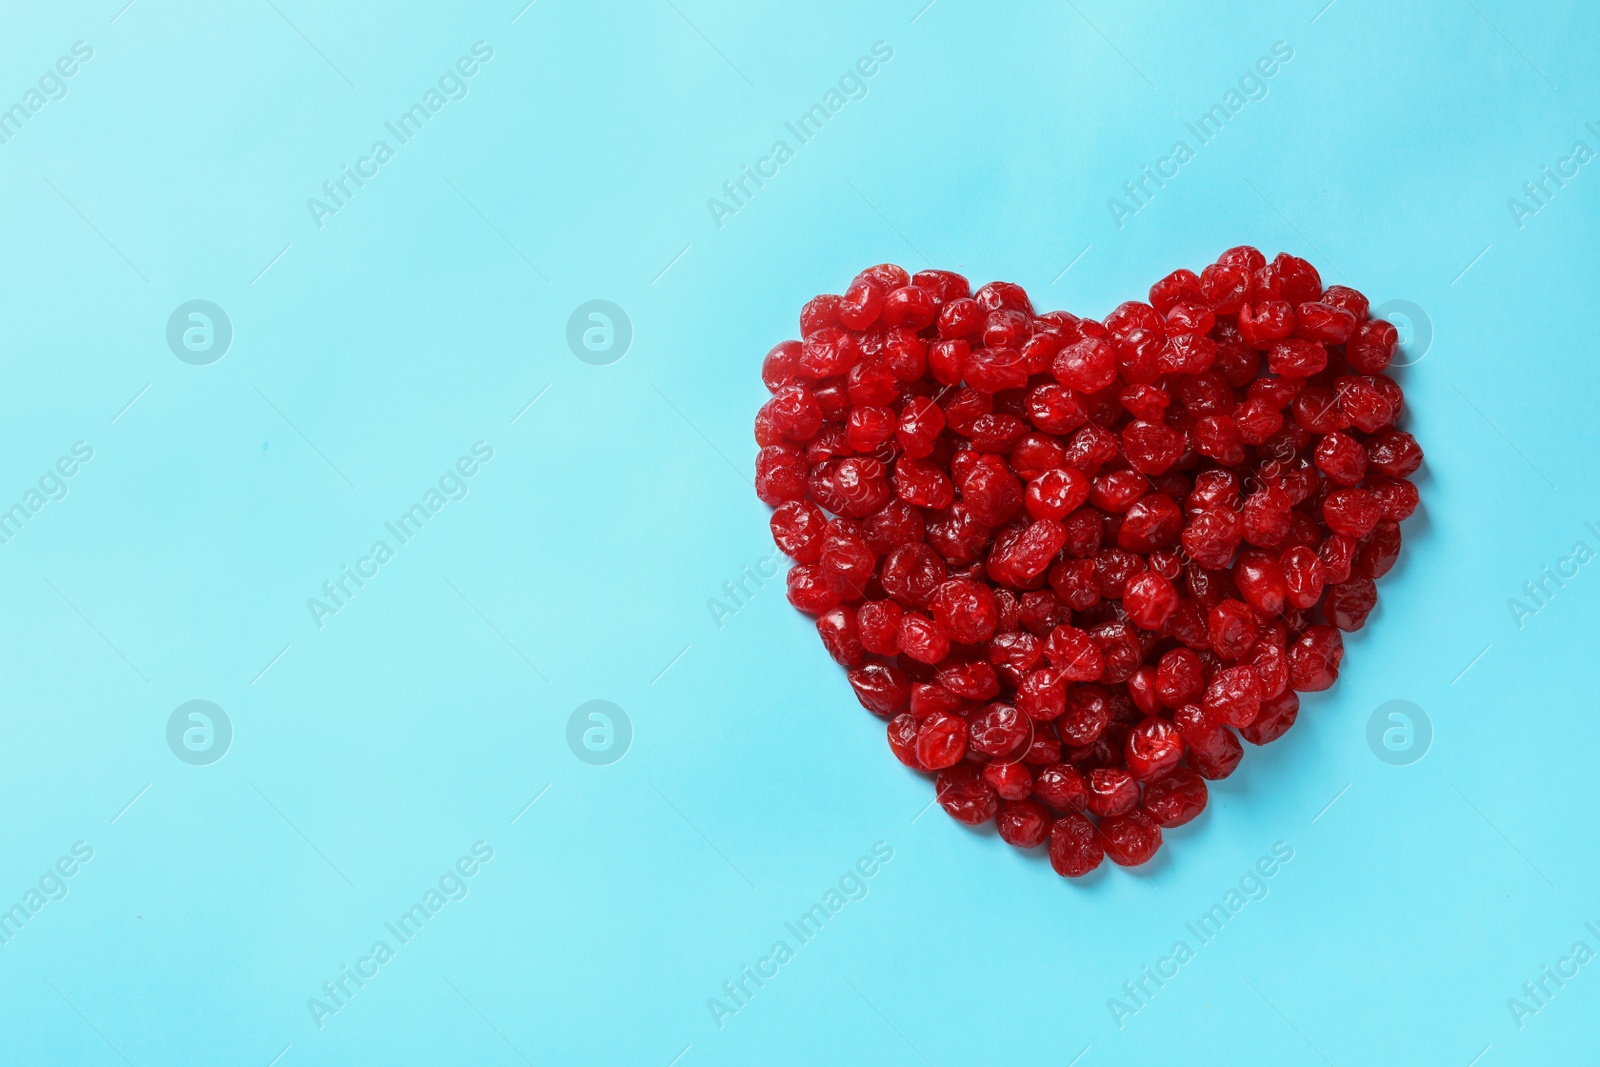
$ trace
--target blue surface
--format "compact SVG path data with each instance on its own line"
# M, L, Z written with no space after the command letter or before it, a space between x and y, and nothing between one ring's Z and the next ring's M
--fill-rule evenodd
M387 4L103 2L9 5L0 17L0 105L22 103L0 145L0 507L21 504L1 548L0 907L21 904L0 947L0 1062L22 1064L674 1064L1547 1063L1591 1060L1598 1012L1600 931L1593 761L1594 632L1600 551L1593 360L1600 16L1591 5L1352 0L1204 5L895 3L720 6L706 1ZM1100 316L1165 272L1243 242L1307 255L1329 279L1412 305L1407 423L1427 448L1423 509L1334 690L1308 699L1299 726L1228 779L1143 876L1114 868L1069 885L1043 863L925 809L931 786L900 767L777 582L743 578L773 564L764 509L750 487L759 360L810 296L883 259L1023 282L1040 305ZM1368 748L1368 718L1392 699L1420 706L1434 735L1424 759L1396 766ZM625 308L632 340L622 358L568 347L568 317L591 299ZM746 165L778 169L730 215L707 207ZM837 87L839 110L804 144L785 128ZM1119 213L1107 205L1149 165L1178 172ZM1239 107L1206 143L1187 128L1233 88ZM840 909L807 941L787 928L833 889ZM220 319L167 321L192 299L220 306L233 333L220 360ZM1571 175L1534 202L1522 190L1548 165ZM427 521L403 539L387 527L420 502ZM1204 941L1189 925L1236 904ZM736 613L709 607L744 579Z

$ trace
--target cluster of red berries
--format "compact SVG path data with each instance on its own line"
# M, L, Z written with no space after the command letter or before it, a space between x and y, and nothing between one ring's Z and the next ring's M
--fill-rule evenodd
M1021 286L995 281L975 291L956 273L878 265L860 273L843 294L815 297L800 313L801 339L773 347L761 371L772 396L756 416L757 484L777 545L796 562L786 576L790 603L809 614L865 707L888 721L889 747L906 766L937 774L936 797L949 815L973 826L994 818L1001 838L1023 849L1046 844L1056 872L1081 877L1108 856L1121 865L1144 864L1160 847L1163 829L1193 820L1207 804L1206 780L1227 777L1243 758L1240 737L1258 746L1279 738L1296 720L1300 693L1331 687L1343 657L1342 633L1360 629L1376 602L1375 581L1397 561L1401 522L1418 507L1419 445L1397 426L1403 392L1384 372L1396 351L1397 329L1368 315L1368 299L1347 286L1327 286L1306 260L1238 246L1198 274L1179 269L1099 321L1034 309Z

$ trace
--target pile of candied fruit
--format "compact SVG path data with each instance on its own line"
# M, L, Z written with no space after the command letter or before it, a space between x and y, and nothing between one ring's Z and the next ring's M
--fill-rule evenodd
M1060 311L1037 313L1020 285L995 281L975 291L956 273L878 265L861 272L842 295L818 295L801 310L800 337L773 347L761 369L771 396L756 416L758 497L771 506L774 541L795 563L786 576L789 602L809 615L866 709L887 720L889 748L904 765L936 775L936 799L954 819L977 826L993 818L1001 838L1025 850L1044 845L1059 875L1081 877L1109 858L1127 867L1146 863L1162 845L1162 830L1192 821L1207 805L1207 782L1232 774L1247 742L1263 746L1295 723L1300 693L1328 689L1337 678L1345 633L1361 628L1376 603L1375 583L1398 559L1401 522L1418 507L1419 445L1398 427L1403 391L1386 373L1398 335L1353 288L1325 285L1307 260L1237 246L1198 273L1179 269L1151 286L1148 302L1125 302L1099 322Z

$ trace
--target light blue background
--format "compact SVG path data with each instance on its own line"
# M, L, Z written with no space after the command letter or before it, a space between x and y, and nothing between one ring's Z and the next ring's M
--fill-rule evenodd
M1600 121L1592 6L1480 0L1213 5L671 2L418 4L75 2L7 6L0 16L0 105L10 105L78 39L95 55L0 151L0 508L15 502L79 439L95 456L0 552L0 906L10 906L80 839L95 855L0 951L0 1061L21 1064L680 1064L1541 1063L1594 1058L1600 963L1590 963L1519 1030L1505 1002L1600 922L1594 758L1596 564L1518 628L1506 603L1596 525L1596 163L1517 227L1506 202ZM1080 884L932 810L930 784L901 768L777 582L717 626L706 602L772 550L750 477L759 362L809 297L884 259L1024 283L1038 305L1100 316L1165 273L1244 241L1308 256L1332 280L1425 308L1433 343L1403 375L1410 427L1427 449L1423 509L1334 690L1308 699L1297 728L1247 761L1142 876L1109 868ZM305 604L480 439L495 458L322 629ZM452 101L320 230L305 205L478 40L495 54ZM480 839L495 857L320 1030L305 1004ZM705 204L880 40L894 59L720 229ZM1294 57L1139 213L1117 228L1106 204L1280 40ZM1295 858L1119 1030L1106 1006L1279 841ZM878 842L894 858L720 1030L708 1005ZM196 297L225 307L236 335L220 363L191 367L166 348L168 314ZM620 363L592 367L566 347L567 316L594 297L625 307L636 336ZM226 708L236 735L220 763L190 767L166 747L167 717L191 698ZM1437 736L1420 763L1388 766L1365 743L1368 715L1392 698L1425 708ZM632 750L610 767L581 763L564 740L574 707L614 700L633 721Z

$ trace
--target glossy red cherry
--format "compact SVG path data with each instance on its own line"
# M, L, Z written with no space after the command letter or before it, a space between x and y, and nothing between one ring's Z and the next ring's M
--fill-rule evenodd
M958 821L972 825L980 825L994 817L998 808L998 798L994 791L982 778L976 768L969 764L962 764L943 771L937 776L935 787L936 799L948 814Z
M1107 818L1101 823L1100 832L1105 842L1106 855L1120 866L1139 866L1153 858L1162 843L1161 829L1149 815L1138 809Z
M1077 878L1088 874L1100 865L1105 855L1105 847L1097 829L1085 816L1073 813L1056 820L1049 833L1049 856L1052 868L1060 876Z
M1203 777L1188 768L1178 768L1162 779L1146 787L1142 808L1159 827L1168 828L1179 826L1191 821L1204 810L1209 795Z
M1043 806L1031 800L1005 800L1000 802L995 820L999 836L1009 844L1022 849L1032 849L1044 843L1049 834L1053 821Z
M1142 782L1153 781L1176 767L1184 754L1185 744L1177 728L1169 719L1153 716L1145 719L1129 734L1125 751L1126 766L1133 777Z
M1103 817L1120 814L1130 811L1138 804L1140 793L1138 782L1129 771L1119 768L1103 767L1092 769L1087 777L1086 792L1086 806L1091 813Z

